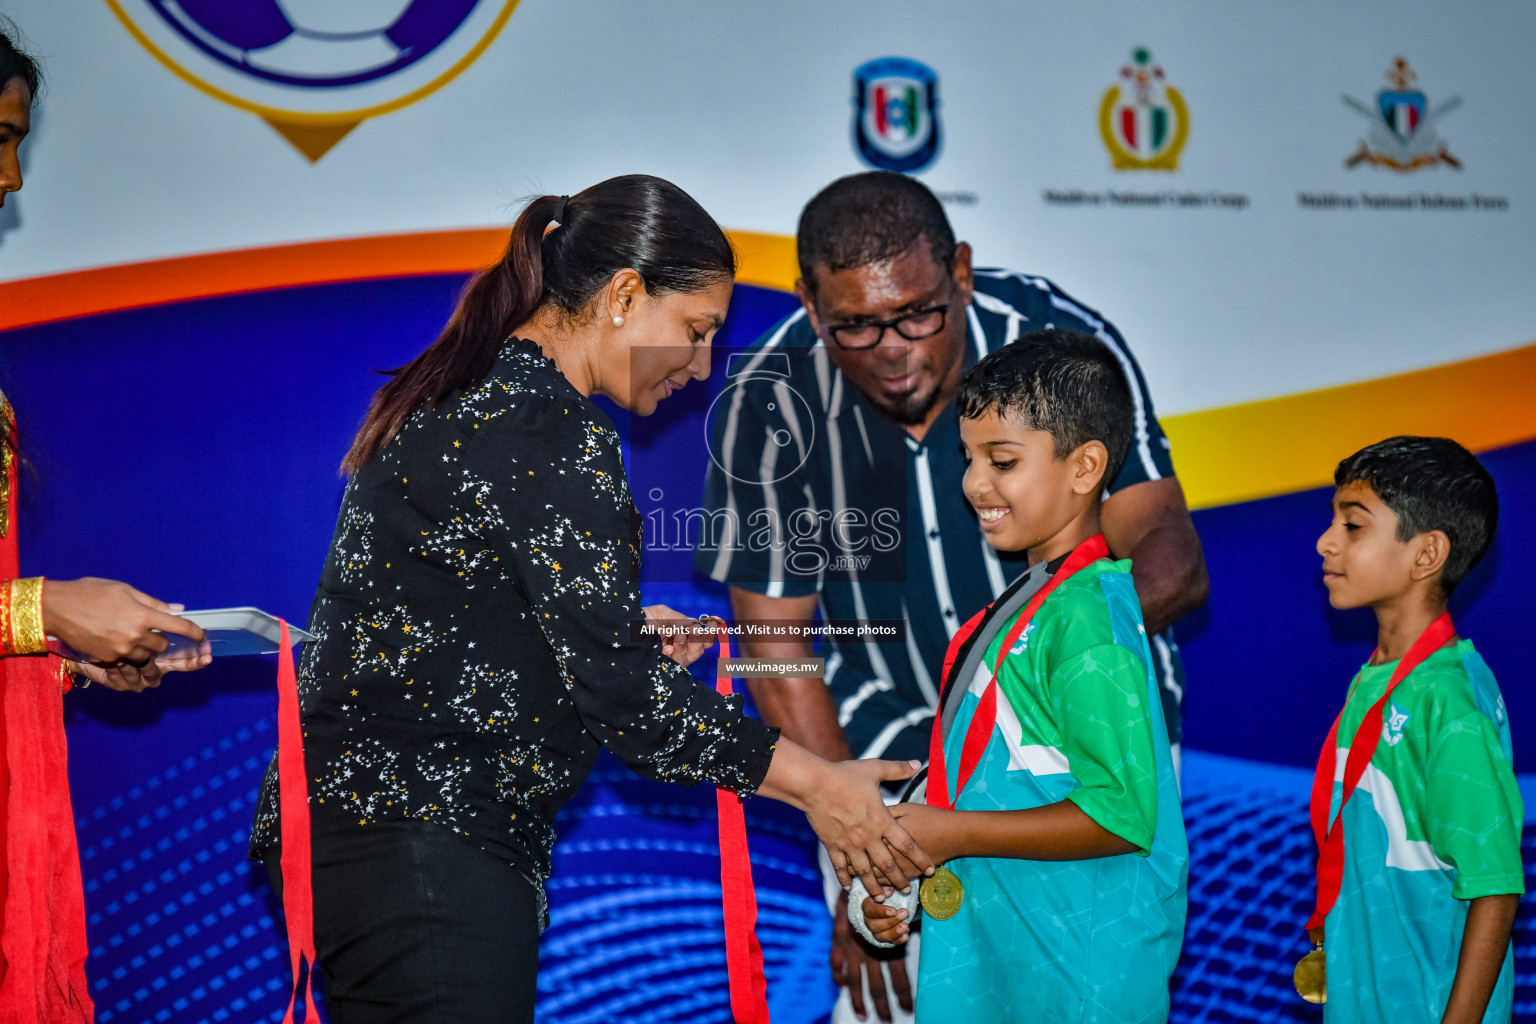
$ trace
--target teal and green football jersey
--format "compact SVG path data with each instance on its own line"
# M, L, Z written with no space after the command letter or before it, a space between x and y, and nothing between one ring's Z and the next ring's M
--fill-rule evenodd
M1328 1000L1324 1022L1389 1022L1393 1024L1439 1024L1453 984L1469 900L1480 896L1524 893L1520 846L1523 806L1511 765L1511 743L1504 703L1492 674L1469 640L1462 640L1431 655L1397 686L1384 709L1381 742L1344 811L1345 860L1339 898L1325 920ZM1339 725L1337 762L1331 815L1337 813L1348 749L1368 708L1381 697L1398 663L1363 667L1353 683ZM1484 1021L1510 1021L1512 1013L1513 953L1509 949Z
M996 725L981 760L956 803L958 810L1024 810L1069 799L1103 827L1138 847L1137 852L1108 858L1061 862L961 857L949 863L965 889L961 908L953 918L923 920L916 1012L923 1024L997 1022L1091 1024L1165 1021L1169 1012L1168 983L1181 947L1186 911L1187 843L1159 693L1128 562L1102 560L1085 567L1053 592L1006 656L1000 650L1008 628L998 630L972 678L954 681L969 688L944 740L950 792L954 793L964 735L1001 656Z

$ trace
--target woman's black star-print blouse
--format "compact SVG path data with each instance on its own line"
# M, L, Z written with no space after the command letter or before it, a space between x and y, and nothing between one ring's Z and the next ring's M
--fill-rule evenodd
M549 872L553 817L585 779L602 745L647 778L690 784L704 779L748 796L766 776L777 732L742 714L739 697L725 699L660 652L659 644L632 641L630 621L643 618L637 583L639 536L618 437L610 421L528 341L509 340L485 382L416 413L393 441L350 479L311 615L298 680L315 835L390 819L423 819L463 833L540 884ZM262 786L251 843L252 856L279 841L275 757Z

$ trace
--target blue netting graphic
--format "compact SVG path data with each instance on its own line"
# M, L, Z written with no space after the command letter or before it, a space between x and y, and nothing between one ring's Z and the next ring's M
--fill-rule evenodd
M253 875L244 856L254 797L276 736L271 723L262 720L148 776L99 807L75 808L92 946L87 969L101 1024L124 1022L281 1020L288 959L273 898L263 878Z

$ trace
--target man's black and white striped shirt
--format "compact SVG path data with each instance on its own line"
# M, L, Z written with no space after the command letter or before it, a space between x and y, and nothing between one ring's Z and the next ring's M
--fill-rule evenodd
M711 416L711 463L708 472L704 510L725 528L696 547L695 566L714 579L773 597L818 594L824 619L836 621L905 620L905 642L835 639L828 641L826 678L854 756L925 759L947 642L963 622L999 594L1026 566L1023 553L996 552L986 543L963 493L958 417L951 403L919 442L874 406L832 363L801 309L797 310L730 362L727 385ZM1056 325L1096 336L1117 355L1129 378L1136 411L1132 447L1110 492L1173 475L1168 442L1157 421L1141 370L1113 325L1044 278L998 269L980 269L967 318L966 366L1028 332ZM1151 638L1171 739L1178 742L1184 670L1170 633Z

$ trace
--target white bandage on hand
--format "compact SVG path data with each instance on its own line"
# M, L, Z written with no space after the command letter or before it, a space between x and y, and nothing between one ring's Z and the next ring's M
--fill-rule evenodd
M871 896L861 879L856 875L848 891L847 906L847 916L852 927L865 941L878 948L893 948L898 944L876 940L868 925L862 907L863 901ZM908 892L895 891L885 898L883 905L907 910L909 926L919 911L919 889L920 879L913 879Z

